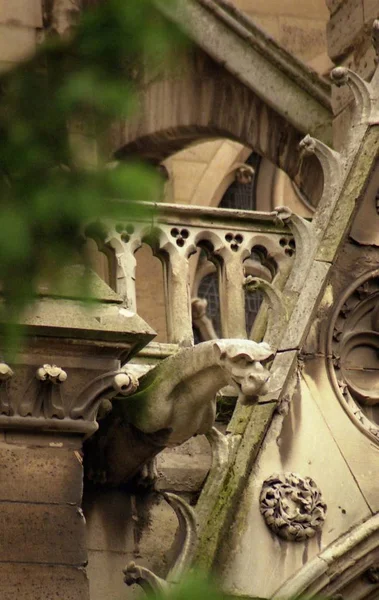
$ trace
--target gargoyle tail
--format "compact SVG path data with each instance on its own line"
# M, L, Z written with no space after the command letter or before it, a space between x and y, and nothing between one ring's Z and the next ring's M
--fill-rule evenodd
M179 523L179 528L183 531L184 537L184 541L179 554L168 574L167 581L171 583L175 583L179 581L185 572L190 566L195 552L197 539L196 520L195 512L187 502L175 494L167 492L163 494L166 500L176 513Z

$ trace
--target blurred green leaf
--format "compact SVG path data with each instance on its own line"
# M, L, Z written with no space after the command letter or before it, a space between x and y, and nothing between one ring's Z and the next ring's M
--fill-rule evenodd
M105 168L111 156L101 156L109 127L114 119L130 118L138 108L138 90L152 78L165 73L185 44L183 35L155 9L153 0L108 0L84 12L68 37L60 38L56 35L48 35L45 43L40 45L35 55L0 77L0 132L2 139L0 154L0 280L4 302L0 312L0 319L16 320L20 312L36 295L41 278L53 284L59 281L61 269L69 264L87 260L82 251L83 229L87 223L101 222L105 217L120 218L130 221L139 213L135 200L159 200L163 183L152 167L135 163L121 164L114 168ZM8 329L9 344L16 344Z

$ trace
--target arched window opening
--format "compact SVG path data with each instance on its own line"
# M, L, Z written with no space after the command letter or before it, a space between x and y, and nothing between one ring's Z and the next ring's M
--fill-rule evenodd
M226 208L250 211L256 210L256 184L261 157L257 153L252 152L243 165L238 168L235 173L235 179L227 189L219 205L219 208Z
M161 342L167 342L166 307L164 288L163 266L159 258L154 256L150 247L145 243L136 251L136 298L138 315L144 319L157 333L157 335L154 341Z
M102 250L99 249L98 245L94 239L87 237L85 244L85 250L86 258L91 269L108 285L116 292L116 271L115 258L113 250L104 246Z
M219 281L217 265L209 259L213 248L211 242L205 241L201 243L196 255L193 255L190 259L193 265L192 300L192 315L194 339L195 344L204 341L221 337L220 295L219 294Z
M205 276L202 280L198 289L198 298L206 300L206 315L211 321L217 337L221 337L220 299L219 294L218 276L217 272L212 272ZM196 343L203 341L200 337L200 333L198 328L194 328L195 342Z

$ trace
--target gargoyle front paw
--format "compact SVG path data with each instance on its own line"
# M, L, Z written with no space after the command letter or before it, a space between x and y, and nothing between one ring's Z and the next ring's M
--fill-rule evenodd
M127 565L123 571L125 584L129 586L136 584L140 585L146 592L155 594L160 593L168 589L168 583L164 580L157 576L151 571L145 567L139 566L133 561Z
M132 561L123 569L124 579L124 583L129 586L134 584L137 583L141 576L140 568L138 567L134 561Z

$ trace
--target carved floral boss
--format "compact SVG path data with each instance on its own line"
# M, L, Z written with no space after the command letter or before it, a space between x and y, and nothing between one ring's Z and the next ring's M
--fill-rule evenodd
M341 297L334 310L329 324L327 353L329 370L331 381L343 406L353 421L370 437L379 442L379 269L363 275L351 285L347 289Z
M285 540L298 542L313 537L323 526L325 519L327 507L322 497L321 492L312 478L308 477L302 477L294 473L274 474L263 483L260 499L260 511L265 520L267 526L277 535Z

